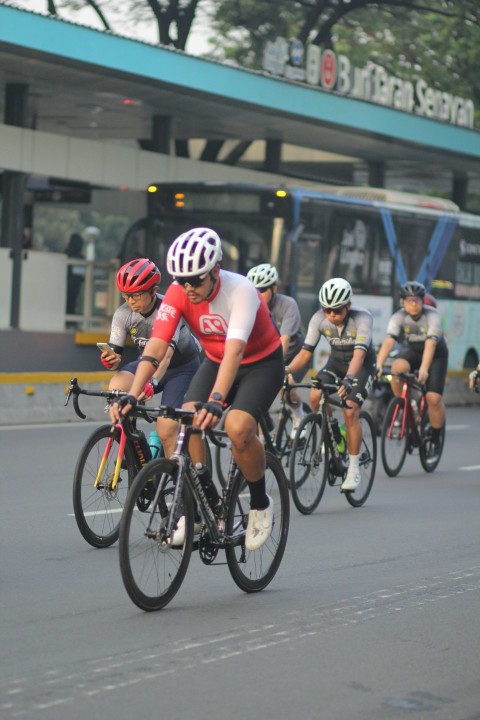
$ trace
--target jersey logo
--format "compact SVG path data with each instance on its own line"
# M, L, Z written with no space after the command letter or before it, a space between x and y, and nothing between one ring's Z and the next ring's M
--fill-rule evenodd
M226 335L227 331L227 324L224 318L218 315L203 315L199 318L199 322L201 333L205 335Z
M171 318L176 318L176 308L167 304L162 302L158 310L156 317L158 321L166 322Z

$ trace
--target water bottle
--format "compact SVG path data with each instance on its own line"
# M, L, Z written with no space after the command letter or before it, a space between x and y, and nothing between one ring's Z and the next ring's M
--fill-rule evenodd
M343 424L339 424L339 428L341 435L341 440L338 444L338 448L340 453L344 453L346 449L346 426Z
M148 444L150 448L151 452L152 459L159 457L162 446L161 441L155 429L150 434L148 440Z

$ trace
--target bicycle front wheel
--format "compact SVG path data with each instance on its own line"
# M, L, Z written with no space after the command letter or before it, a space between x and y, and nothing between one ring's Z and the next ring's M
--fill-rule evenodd
M159 459L151 462L142 469L136 478L129 493L120 524L119 549L121 575L129 597L141 609L147 611L159 610L169 603L178 591L185 576L192 552L194 529L194 508L193 499L188 488L184 486L182 512L185 516L185 533L183 545L173 546L165 539L165 530L172 504L173 496L178 473L178 466L173 460Z
M419 452L421 464L424 470L429 473L433 472L437 468L442 456L445 438L445 425L440 432L438 447L436 449L432 441L432 428L429 420L427 407L425 409L422 416L420 430L420 443Z
M248 593L261 591L270 583L277 571L284 553L288 535L289 521L289 497L286 477L279 460L267 452L266 457L266 492L272 498L274 505L274 516L272 533L265 543L255 551L250 551L245 548L244 541L250 507L250 494L242 474L238 472L233 483L227 515L226 532L232 543L226 549L226 559L232 577L239 588Z
M289 470L291 495L296 507L302 514L310 514L316 509L323 495L328 475L328 456L322 436L322 417L316 413L310 413L301 420L293 443Z
M359 465L361 480L354 493L350 492L345 493L346 498L350 505L354 507L359 507L363 505L367 499L371 491L375 477L377 457L376 430L376 426L372 418L368 412L362 410L360 413L360 422L362 430L362 439L359 456Z
M117 485L114 489L112 484L119 446L120 431L111 432L111 425L105 425L96 429L87 440L79 456L74 474L73 489L73 505L76 522L83 537L92 547L103 548L111 545L118 539L120 518L126 500L127 494L135 476L137 468L133 451L127 442ZM103 459L104 464L96 487L95 482Z
M393 398L390 402L387 408L382 429L381 440L381 448L382 462L386 473L391 477L395 477L400 471L403 466L407 452L408 444L408 418L403 433L402 430L403 420L405 409L405 401L401 398Z

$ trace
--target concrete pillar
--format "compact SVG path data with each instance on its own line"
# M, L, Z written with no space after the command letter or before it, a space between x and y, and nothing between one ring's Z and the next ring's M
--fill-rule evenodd
M267 139L266 146L264 168L265 172L280 173L281 171L281 157L282 141L275 139Z
M452 200L458 205L461 210L466 210L468 202L468 175L465 173L456 173L453 175L452 186Z
M368 183L370 187L385 188L385 163L381 161L369 161L368 164Z
M0 245L11 248L12 266L12 288L10 310L10 327L19 328L21 287L21 277L24 243L24 195L27 175L23 173L4 171L2 178L2 194L3 202ZM8 83L5 88L4 122L8 125L23 127L28 127L28 114L27 110L28 92L28 85L22 84Z
M170 155L171 153L172 123L171 116L154 115L152 119L152 151Z

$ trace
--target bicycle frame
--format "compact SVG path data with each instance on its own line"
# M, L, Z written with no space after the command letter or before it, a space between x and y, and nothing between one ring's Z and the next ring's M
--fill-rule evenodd
M404 438L406 432L410 430L412 437L412 441L416 447L422 442L418 428L416 415L412 406L411 389L419 390L422 394L418 414L418 422L422 418L426 407L426 398L424 386L420 385L417 380L416 375L412 373L391 373L390 377L397 377L402 379L402 392L398 397L404 401L406 412L402 413L400 431L397 436ZM397 405L387 432L387 438L391 438L400 409L400 405Z

